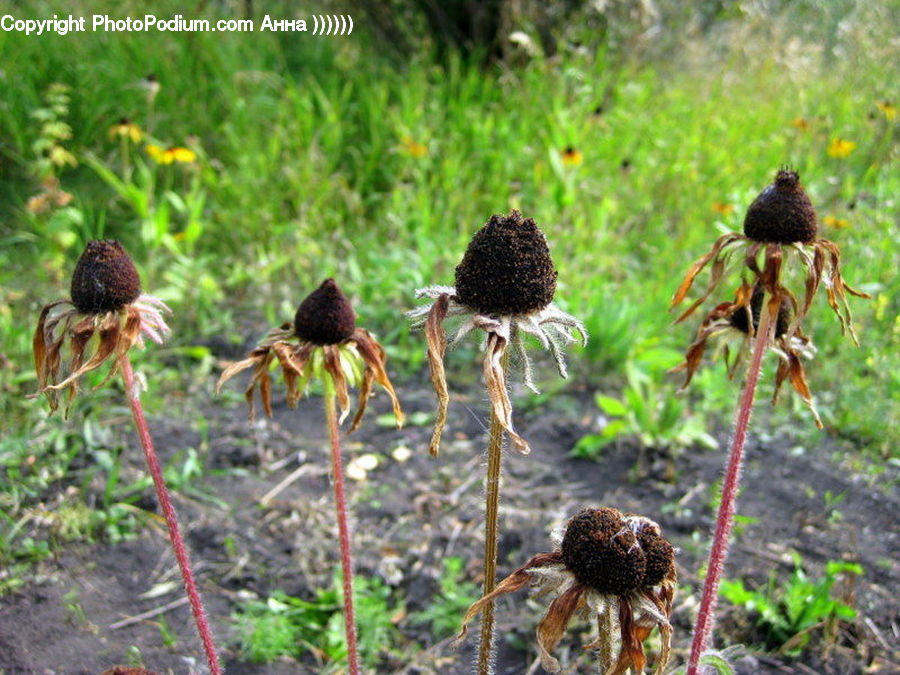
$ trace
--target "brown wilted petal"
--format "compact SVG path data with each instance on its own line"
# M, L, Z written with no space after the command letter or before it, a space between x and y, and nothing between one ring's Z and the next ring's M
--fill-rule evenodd
M68 377L58 384L48 386L47 389L61 390L71 386L80 376L97 368L112 354L119 348L119 341L122 331L119 314L109 312L98 327L99 337L99 343L96 351L89 360L76 370L70 373Z
M348 387L341 360L340 350L337 345L332 344L323 346L324 363L324 367L326 374L330 374L333 380L338 405L340 412L339 419L341 423L349 413L350 403Z
M493 413L509 436L516 450L523 454L527 454L531 451L526 441L514 430L512 420L512 405L508 395L502 358L507 345L507 340L496 333L488 333L486 352L483 365L485 385L492 408Z
M398 398L385 370L386 352L370 333L364 329L358 327L351 338L356 344L357 350L366 365L363 380L360 386L358 409L351 426L351 432L357 429L362 419L371 392L373 379L379 383L387 392L392 402L392 410L399 429L403 427L404 418Z
M536 555L501 581L493 591L481 598L470 606L463 619L460 631L454 639L454 643L459 643L467 633L467 627L471 620L498 596L514 592L524 587L531 581L532 576L529 570L559 564L563 561L559 552L545 552Z
M697 276L711 260L715 260L710 276L710 280L702 296L698 299L677 319L676 323L681 322L689 316L706 300L716 287L722 276L730 251L725 250L733 243L744 240L742 235L735 233L729 233L718 238L709 252L697 260L691 267L673 297L670 307L672 309L683 301Z
M430 368L431 381L438 399L438 405L435 423L429 448L430 454L435 458L438 454L442 434L446 425L449 400L449 396L444 367L444 360L447 344L443 323L448 311L450 299L449 294L441 294L436 300L428 314L424 327L427 345L427 356Z
M577 583L553 601L538 625L536 631L540 657L543 668L549 672L557 672L561 669L558 660L550 653L559 642L572 617L584 602L584 595L587 589Z

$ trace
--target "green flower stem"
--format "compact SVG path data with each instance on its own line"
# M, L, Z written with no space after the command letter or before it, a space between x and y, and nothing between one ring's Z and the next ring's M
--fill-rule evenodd
M708 649L714 627L715 611L719 586L727 557L729 543L735 515L735 504L740 482L743 453L757 385L761 370L763 357L772 339L775 323L770 319L778 314L778 299L772 309L767 306L770 297L767 292L763 302L753 351L738 406L730 454L724 480L714 536L707 565L707 573L695 628L687 671L687 675L697 675L701 656Z
M333 483L338 523L342 565L344 617L348 656L349 675L359 675L360 672L352 588L353 570L344 486L339 427L337 417L335 387L329 375L322 377L325 391L325 409L331 444L331 452Z
M211 675L220 675L222 671L211 632L193 573L186 546L179 527L176 514L165 483L161 466L152 441L139 397L139 391L135 384L133 371L128 354L119 357L119 365L123 378L126 393L132 412L136 428L156 490L157 496L168 530L174 553L180 569L186 593L190 603L199 635L205 651Z
M492 407L490 416L489 439L487 451L488 461L485 489L485 535L483 564L484 568L483 596L489 595L496 587L496 569L498 549L498 521L502 460L503 428ZM476 671L478 675L489 675L493 672L492 665L494 648L494 604L492 600L483 607ZM508 363L508 352L504 352L501 367L506 370Z

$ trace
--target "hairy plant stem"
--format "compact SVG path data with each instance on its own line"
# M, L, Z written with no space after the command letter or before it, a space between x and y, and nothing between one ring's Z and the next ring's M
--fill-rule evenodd
M128 354L119 357L119 365L137 431L156 490L157 498L167 526L172 546L182 577L185 589L208 662L211 675L218 675L222 672L211 631L194 577L186 546L179 527L176 514L165 483L161 466L152 441L139 396L139 391L135 384L133 371Z
M490 416L489 435L487 452L488 460L485 487L485 535L483 564L484 568L483 597L493 591L496 585L496 569L498 546L498 520L503 437L503 427L492 406ZM492 660L494 641L494 603L490 602L483 608L480 629L480 637L476 671L478 675L490 675L492 671ZM503 353L501 367L506 370L508 363L508 352Z
M763 357L771 341L775 323L770 319L778 314L779 300L770 301L767 293L763 303L753 351L748 368L744 386L739 399L729 458L724 480L713 540L709 555L705 582L693 638L687 671L687 675L697 675L701 656L708 649L714 625L715 612L719 587L727 555L734 520L736 499L740 481L743 453L756 390L761 370ZM773 302L773 306L769 308L769 302Z
M344 620L347 643L349 675L359 675L360 670L359 663L352 585L353 579L353 568L351 555L346 500L344 488L340 438L340 433L338 424L334 386L326 375L325 382L325 409L331 445L331 454L333 481L341 554L343 585Z

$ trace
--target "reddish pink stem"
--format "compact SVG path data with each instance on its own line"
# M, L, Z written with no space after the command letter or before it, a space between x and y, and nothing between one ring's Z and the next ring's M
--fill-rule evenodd
M189 600L196 624L208 661L211 675L221 675L221 669L213 639L195 580L187 551L163 476L162 470L148 428L139 397L139 391L135 385L132 367L128 356L124 355L118 359L135 424L150 472L154 482L159 503L167 525L171 542L181 573L185 590Z
M756 389L761 370L763 356L771 340L771 334L775 324L771 320L772 313L778 314L777 300L774 309L764 302L754 347L736 414L734 431L726 473L723 485L713 541L709 555L705 582L693 638L687 671L687 675L697 675L701 656L707 650L713 630L718 591L727 555L734 518L736 497L738 492L744 447Z
M326 393L325 400L326 414L331 444L332 473L339 532L343 582L344 617L348 654L349 675L359 675L360 672L352 588L353 572L345 492L344 488L339 427L336 412L334 395Z

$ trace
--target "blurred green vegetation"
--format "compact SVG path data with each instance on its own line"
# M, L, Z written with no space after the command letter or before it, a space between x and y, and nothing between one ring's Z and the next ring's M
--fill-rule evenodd
M818 209L824 236L841 245L846 279L874 299L852 303L862 347L845 340L823 297L817 298L807 326L820 351L807 370L828 433L848 439L861 454L877 459L888 457L898 443L898 323L896 120L896 10L890 2L845 1L833 3L721 2L701 15L684 9L663 17L596 16L595 6L571 11L551 50L526 38L540 28L525 17L517 47L506 44L507 61L493 61L421 40L401 59L361 17L351 38L327 39L292 33L195 33L27 35L0 32L0 415L4 419L0 459L9 472L0 493L13 530L18 516L72 461L71 449L46 451L60 434L78 434L83 414L101 401L79 403L69 422L46 418L42 402L23 398L36 389L29 347L40 306L67 294L68 277L87 239L119 238L137 261L147 290L173 307L173 339L138 359L154 383L148 406L158 414L168 395L210 390L217 359L236 358L244 345L293 315L296 304L325 277L334 275L353 299L361 321L388 347L391 371L412 375L424 369L424 340L409 331L402 314L414 305L413 289L432 283L449 284L468 239L492 214L518 208L544 227L559 271L558 304L584 319L593 337L587 350L573 349L572 378L619 399L640 346L651 341L662 349L684 350L696 325L672 326L668 303L686 268L724 231L740 228L745 208L784 163L796 168ZM701 373L677 407L687 416L728 420L738 389L719 364ZM797 398L787 395L775 412L759 418L813 440L819 436ZM138 3L73 2L71 14L137 15L145 10ZM47 2L0 3L0 10L19 16L52 16ZM287 4L261 3L257 11L292 17ZM235 18L237 4L204 9L208 16ZM677 377L654 386L659 398L675 396ZM141 128L139 143L130 138L122 117ZM175 4L157 3L156 15L176 14ZM450 359L469 360L473 352L461 350Z

